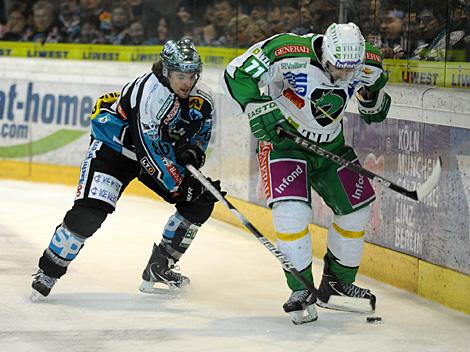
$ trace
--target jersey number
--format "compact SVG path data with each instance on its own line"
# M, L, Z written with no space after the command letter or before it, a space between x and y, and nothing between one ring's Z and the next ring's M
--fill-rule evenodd
M253 58L252 57L250 65L244 70L248 73L250 73L253 78L257 78L266 71L266 68L259 63L256 59ZM250 72L255 71L252 73Z

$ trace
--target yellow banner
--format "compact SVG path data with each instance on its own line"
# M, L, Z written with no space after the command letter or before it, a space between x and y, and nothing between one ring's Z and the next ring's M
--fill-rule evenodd
M15 42L0 42L0 56L59 59L86 60L113 61L148 62L156 62L163 46L124 46L85 44L47 44ZM244 49L200 47L198 49L204 63L213 66L225 66L235 57L244 52Z
M141 62L156 62L163 46L122 46L87 44L46 44L17 42L0 42L0 56L60 59L112 61ZM460 88L470 88L470 63L456 62L440 62L409 60L396 60L386 59L384 65L392 83L403 83ZM232 59L242 54L246 49L204 47L197 47L204 64L210 66L225 67Z
M384 64L385 70L389 73L390 82L395 83L404 83L457 88L470 88L470 63L466 62L436 62L428 61L406 60L385 60Z

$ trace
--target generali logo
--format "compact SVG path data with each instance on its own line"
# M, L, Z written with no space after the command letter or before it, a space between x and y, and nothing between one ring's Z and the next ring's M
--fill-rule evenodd
M300 53L309 54L310 52L310 48L306 46L300 45L287 45L276 49L273 54L277 57L288 54L293 53Z
M374 61L380 63L382 62L382 59L380 55L375 53L370 52L366 52L365 56L366 60L369 60Z

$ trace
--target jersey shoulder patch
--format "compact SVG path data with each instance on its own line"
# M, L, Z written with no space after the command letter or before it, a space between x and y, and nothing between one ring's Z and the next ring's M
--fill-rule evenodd
M189 107L202 112L202 113L210 115L214 108L214 104L213 93L211 89L208 86L201 82L198 82L191 92L189 99Z
M366 42L365 53L365 64L368 65L382 67L383 57L383 55L380 49L373 45L373 44Z
M311 44L311 38L307 37L300 36L293 34L281 34L268 41L264 43L263 48L264 53L267 55L271 62L277 61L281 59L287 58L298 57L310 57L313 51Z

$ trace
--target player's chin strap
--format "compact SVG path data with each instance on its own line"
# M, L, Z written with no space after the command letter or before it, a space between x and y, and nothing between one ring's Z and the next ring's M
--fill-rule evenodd
M298 270L294 266L281 251L280 251L265 237L228 201L207 179L203 174L191 165L187 164L186 168L214 197L227 207L256 238L279 260L285 270L288 271L301 283L316 297L318 296L318 291L313 284L300 274Z
M317 144L305 138L301 137L278 126L277 131L279 135L296 143L306 150L333 161L338 164L347 168L380 184L416 201L421 201L429 195L438 184L442 167L442 161L440 155L435 162L430 177L422 183L416 190L411 191L388 180L356 164L341 157L336 154L326 150Z

